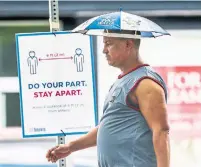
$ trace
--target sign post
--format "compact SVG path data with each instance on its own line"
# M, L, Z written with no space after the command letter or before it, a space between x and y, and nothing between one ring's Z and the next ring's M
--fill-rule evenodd
M54 33L55 32L60 30L59 17L59 7L58 0L49 0L49 17L50 31ZM65 134L62 136L57 136L56 142L58 144L56 145L65 144ZM63 158L59 160L58 166L61 167L66 167L66 160L67 159Z
M17 60L20 95L20 107L23 138L57 136L56 145L65 144L65 136L72 135L79 135L88 133L90 130L96 126L98 122L97 109L95 75L92 37L85 35L76 33L72 33L64 31L60 31L58 4L58 0L49 0L49 12L50 32L44 32L22 33L16 34L16 40ZM60 159L58 163L59 167L66 167L66 159Z

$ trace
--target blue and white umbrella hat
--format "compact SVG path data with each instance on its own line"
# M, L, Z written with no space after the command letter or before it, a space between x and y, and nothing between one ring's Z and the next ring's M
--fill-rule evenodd
M115 12L102 15L94 17L86 21L71 31L74 32L90 35L103 36L114 37L135 38L146 38L157 37L166 35L170 35L168 32L155 23L143 17L131 14L126 12L120 11L119 12ZM123 30L125 30L129 32L134 32L132 33L117 33ZM106 31L108 30L112 30L112 34L111 31ZM141 33L136 33L139 32Z

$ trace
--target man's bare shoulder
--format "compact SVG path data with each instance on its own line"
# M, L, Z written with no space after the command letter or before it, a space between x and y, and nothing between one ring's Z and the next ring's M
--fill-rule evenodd
M153 93L157 95L158 94L163 94L164 96L164 89L163 87L158 81L151 78L147 78L142 80L141 80L137 86L136 87L135 94L138 95L142 95L146 94Z

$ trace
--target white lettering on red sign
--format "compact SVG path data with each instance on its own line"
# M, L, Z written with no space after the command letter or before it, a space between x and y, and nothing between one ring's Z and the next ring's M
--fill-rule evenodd
M168 94L168 103L171 104L190 104L201 103L201 76L199 72L168 72L167 74L167 78Z

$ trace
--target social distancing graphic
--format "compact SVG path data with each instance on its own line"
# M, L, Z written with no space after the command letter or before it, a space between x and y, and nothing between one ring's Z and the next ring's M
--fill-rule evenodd
M84 67L84 55L82 53L82 49L81 48L77 48L75 51L74 60L74 62L76 66L77 72L83 72L84 68L83 65Z
M16 35L19 80L20 90L21 113L23 137L46 136L57 136L64 133L68 135L87 133L89 130L97 125L96 95L94 65L93 57L91 47L93 38L79 34L74 34L63 32L57 32L56 36L49 32L47 33L41 33L19 34Z
M33 75L37 73L38 62L38 58L36 57L36 53L33 51L29 51L29 57L27 58L27 62L29 69L31 75Z

